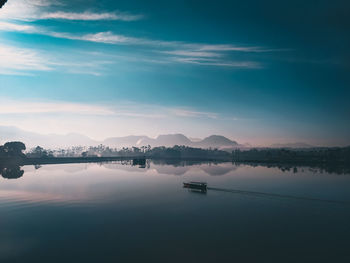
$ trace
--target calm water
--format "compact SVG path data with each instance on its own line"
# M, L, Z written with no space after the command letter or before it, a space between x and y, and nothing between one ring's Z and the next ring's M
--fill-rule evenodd
M341 202L350 202L350 175L322 173L305 167L287 171L259 166L255 167L244 165L236 166L230 163L185 165L181 163L174 165L148 162L145 168L122 163L45 165L41 167L25 166L21 168L24 172L19 179L7 179L0 177L0 262L350 262L350 204ZM192 192L182 187L182 182L187 180L206 181L210 187L268 193L318 199L339 201L334 203L318 200L297 199L266 195L208 190L207 194Z

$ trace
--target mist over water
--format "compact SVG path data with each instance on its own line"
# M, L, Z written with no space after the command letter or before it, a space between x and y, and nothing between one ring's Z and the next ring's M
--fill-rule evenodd
M240 262L330 262L336 253L339 258L349 259L348 248L349 238L350 200L350 174L333 174L305 167L290 171L261 166L237 165L230 163L204 163L184 162L168 163L147 161L145 165L132 165L132 161L80 164L65 164L21 167L22 175L16 179L0 178L0 262L70 262L74 261L89 262L137 262L141 261L164 262L212 262L236 260ZM210 190L205 193L192 192L182 187L183 181L206 181ZM215 191L209 187L220 189L234 189L246 192ZM302 199L285 198L279 195L298 196ZM250 192L269 193L273 195L255 195ZM340 201L332 203L321 200Z

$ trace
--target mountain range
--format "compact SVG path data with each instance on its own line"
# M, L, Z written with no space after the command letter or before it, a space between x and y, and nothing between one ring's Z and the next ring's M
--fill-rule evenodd
M138 136L116 137L108 138L102 142L104 144L112 147L143 146L151 145L153 147L162 146L171 147L175 145L182 145L201 148L207 148L236 147L241 146L235 141L229 139L223 136L217 135L212 135L201 140L192 141L189 138L182 134L168 134L166 135L160 135L156 138L151 138L147 136Z
M101 141L94 140L86 136L76 133L70 133L65 135L53 134L49 134L47 135L30 132L11 126L0 126L0 145L8 141L23 141L29 148L37 146L54 149L55 148L65 148L73 146L96 146L100 144L115 148L129 147L133 146L138 147L149 145L153 147L162 146L171 147L175 145L182 145L201 148L229 148L240 147L240 144L223 136L217 135L212 135L203 139L197 139L193 141L184 135L182 134L174 134L160 135L154 139L147 136L139 136L111 137Z
M0 144L3 144L8 141L22 141L30 148L38 146L51 149L64 148L75 146L96 146L102 144L114 148L130 147L133 146L138 147L150 145L152 147L162 146L169 147L176 145L182 145L200 148L216 148L229 151L239 148L252 148L251 144L240 144L221 135L212 135L203 139L195 138L189 138L182 134L172 134L160 135L154 139L147 136L138 136L134 135L121 137L111 137L101 141L95 140L81 134L75 133L70 133L65 135L55 134L47 134L47 135L26 131L13 126L0 126ZM311 148L314 146L303 143L289 143L287 144L274 144L269 147L276 148Z

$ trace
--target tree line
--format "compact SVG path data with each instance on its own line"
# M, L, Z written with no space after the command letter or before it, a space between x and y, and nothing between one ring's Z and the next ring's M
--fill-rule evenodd
M278 149L271 148L242 150L236 150L232 151L232 160L238 162L266 162L295 163L339 163L350 164L350 147L333 147L331 148L325 147L321 148L301 149L290 149L286 148Z
M142 158L147 158L160 159L164 158L179 159L194 159L231 160L235 162L260 162L295 163L341 163L350 164L350 147L317 148L305 149L290 149L284 148L280 149L272 148L256 148L245 150L236 149L231 152L211 148L207 149L189 147L176 145L172 147L153 147L149 146L135 147L112 148L102 145L91 147L73 147L65 149L51 150L38 146L25 152L26 146L21 142L8 142L0 147L0 159L13 160L20 160L26 158L33 158L78 157L82 158L93 157L119 157Z
M27 156L22 152L26 150L26 147L24 143L20 142L8 142L3 145L0 145L0 158L6 158L17 159L24 158Z

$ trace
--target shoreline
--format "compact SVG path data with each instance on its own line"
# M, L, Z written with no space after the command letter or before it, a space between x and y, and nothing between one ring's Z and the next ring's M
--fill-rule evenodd
M256 167L259 166L270 168L277 168L283 171L291 171L296 172L300 169L308 168L309 169L318 169L329 173L342 174L350 174L350 163L339 161L335 162L315 161L316 160L308 161L304 160L303 162L290 160L288 161L260 160L239 160L211 158L180 158L135 156L118 156L113 157L62 157L28 158L0 158L0 170L10 168L12 169L24 166L35 165L33 166L42 165L92 163L104 163L116 161L119 161L127 163L133 166L137 166L141 168L147 168L150 162L161 165L167 165L180 166L195 165L209 163L214 164L225 163L229 163L236 166L245 165Z
M257 159L247 160L242 159L238 160L233 159L229 158L209 158L197 157L199 158L191 157L192 158L184 157L180 158L164 157L138 156L116 156L112 157L56 157L34 158L0 158L0 164L27 165L53 164L76 163L104 162L115 161L129 160L140 161L144 160L165 161L178 161L213 162L231 162L234 164L260 164L273 165L273 164L297 166L308 165L336 165L347 166L349 163L342 161L308 160L261 160Z
M48 164L83 163L92 163L129 160L135 162L138 164L144 161L149 160L153 160L162 161L160 160L169 161L183 161L208 162L206 161L213 162L232 162L232 159L201 158L158 158L143 156L120 156L116 157L68 157L30 158L15 159L9 158L0 158L0 164L4 164L17 165L21 166L24 165L35 165Z

